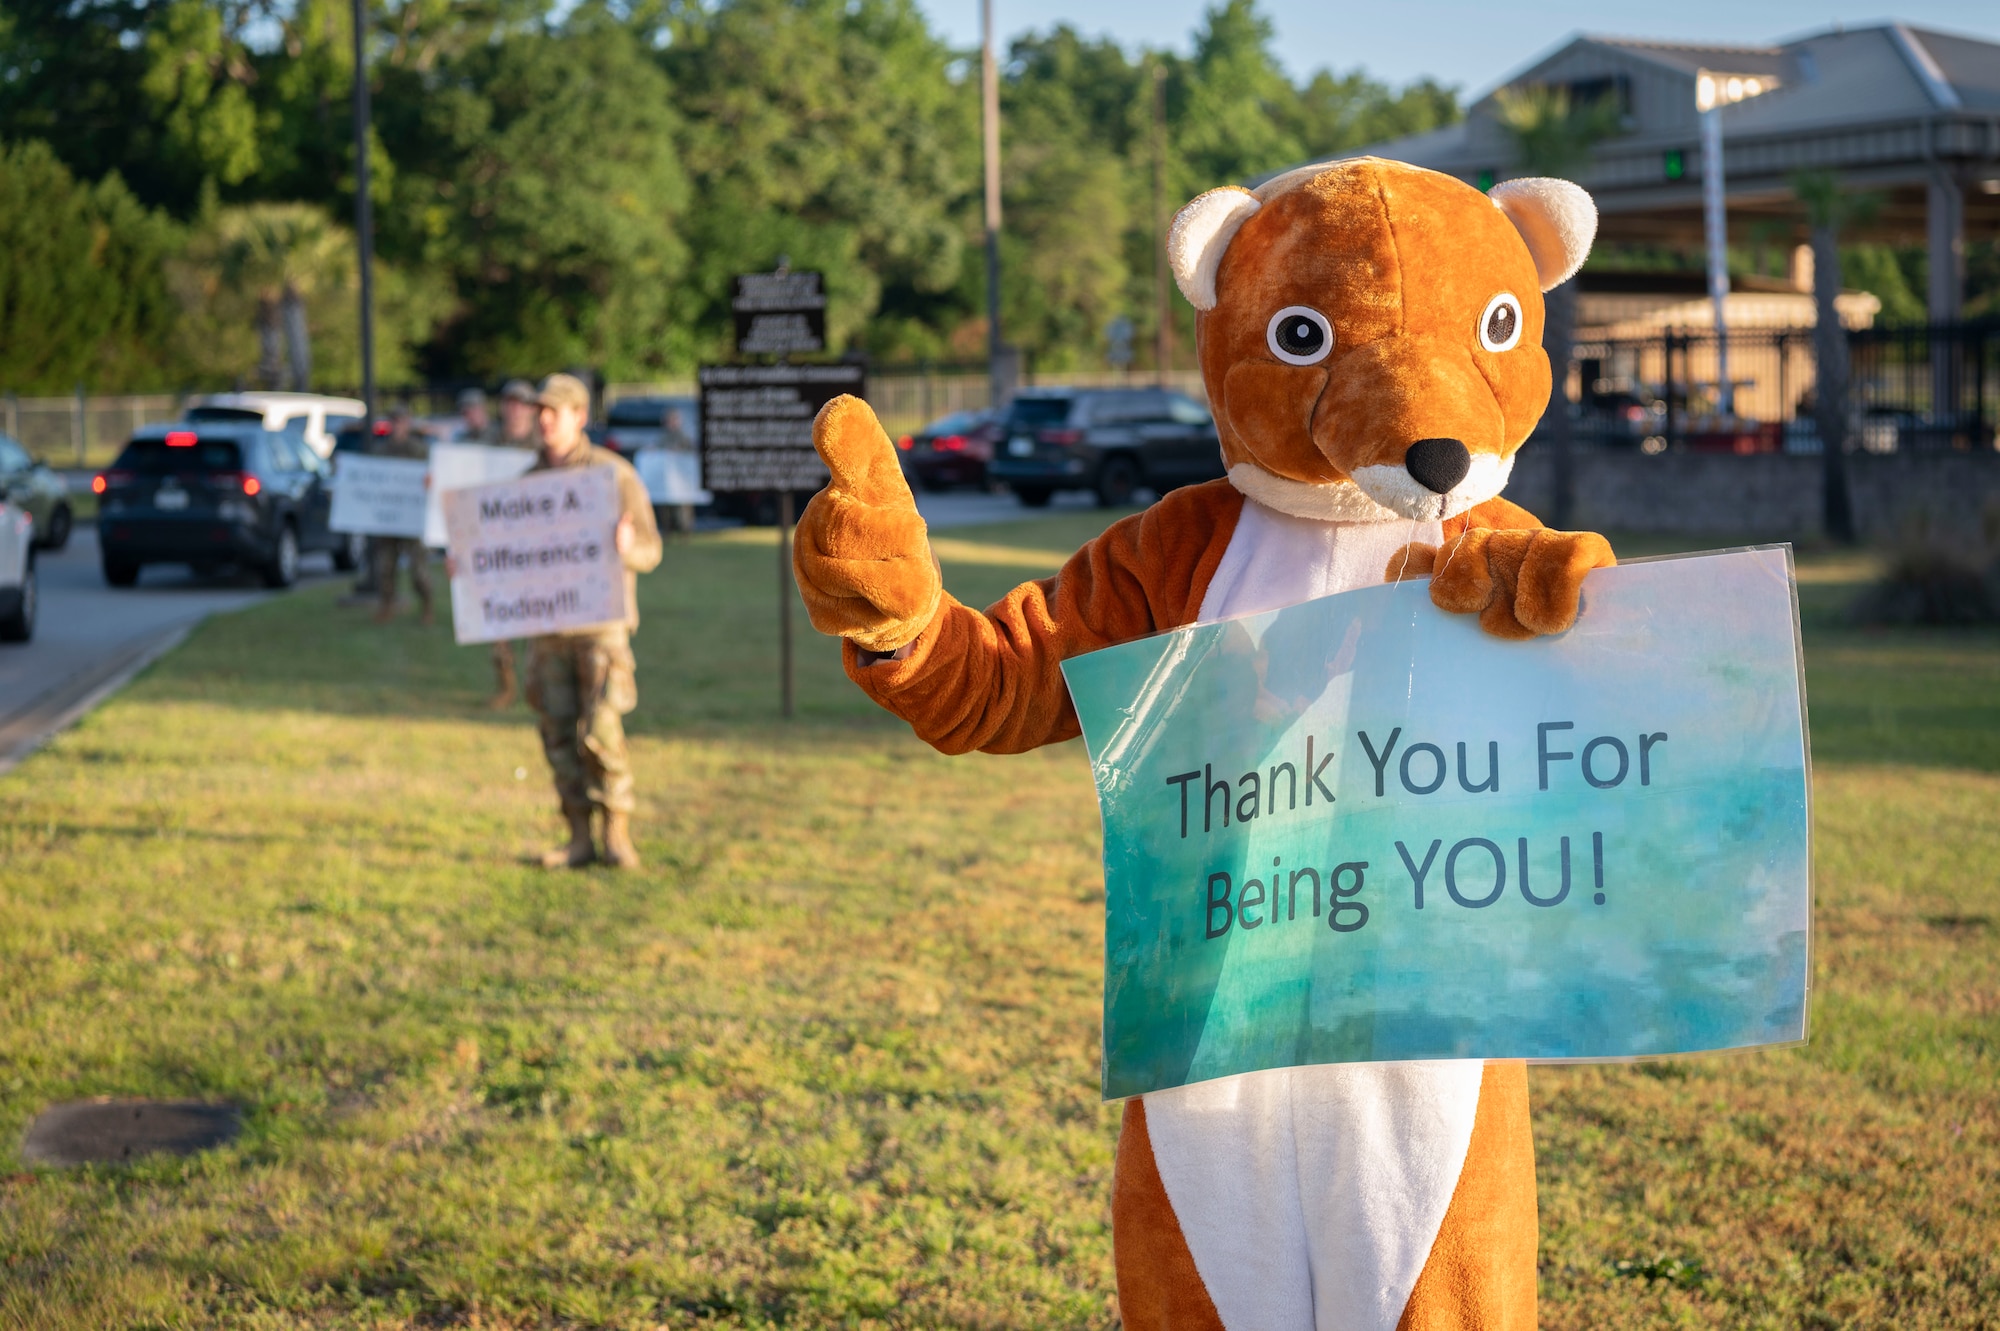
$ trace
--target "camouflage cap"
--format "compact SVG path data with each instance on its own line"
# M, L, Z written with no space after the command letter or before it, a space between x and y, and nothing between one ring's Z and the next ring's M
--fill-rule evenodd
M471 387L460 392L457 397L457 404L460 410L486 406L487 400L486 396L482 389L475 387Z
M500 396L503 401L513 401L534 404L538 398L534 385L524 379L516 378L507 381L501 391Z
M568 374L558 373L549 376L543 381L536 399L542 407L571 407L588 413L590 405L589 391L580 379Z

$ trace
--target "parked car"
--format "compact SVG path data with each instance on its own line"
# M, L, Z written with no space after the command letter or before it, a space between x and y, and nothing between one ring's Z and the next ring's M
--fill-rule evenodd
M66 484L59 475L10 436L0 433L0 500L25 512L34 523L34 542L40 548L56 552L66 545L72 530L73 518Z
M1093 490L1102 506L1129 504L1137 490L1147 487L1159 492L1224 476L1215 424L1206 407L1183 393L1159 388L1143 389L1026 390L1011 399L988 474L1009 486L1027 507L1043 507L1057 490Z
M133 586L146 563L183 563L203 571L230 564L255 568L268 586L285 587L295 581L302 553L330 550L337 567L352 568L357 542L330 529L330 466L289 432L267 430L255 422L213 422L149 426L136 433L112 465L93 479L92 488L100 497L99 537L105 581L118 587Z
M290 431L322 458L331 457L339 430L358 422L365 413L365 405L361 400L305 393L255 391L209 395L188 406L183 419L194 424L224 421L255 421L274 431Z
M26 642L33 636L38 605L38 591L32 516L19 506L0 501L0 642Z
M1666 401L1651 394L1620 391L1593 395L1582 404L1576 418L1576 436L1609 447L1643 447L1649 439L1664 438L1666 426Z
M682 430L690 444L698 449L700 442L699 400L689 397L639 397L620 399L612 404L607 414L603 444L630 461L643 448L662 446L664 414L671 409L681 412Z
M959 485L981 487L988 483L988 468L1000 433L1000 419L992 410L954 412L898 440L904 471L913 488L941 489Z

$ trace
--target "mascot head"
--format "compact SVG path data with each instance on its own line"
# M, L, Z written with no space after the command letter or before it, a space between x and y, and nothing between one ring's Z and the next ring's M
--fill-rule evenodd
M1196 308L1200 362L1231 482L1251 498L1298 516L1352 521L1450 518L1498 494L1551 393L1551 369L1542 345L1545 293L1580 268L1595 232L1596 208L1580 187L1554 179L1512 179L1483 194L1450 176L1381 159L1362 158L1290 172L1253 191L1231 187L1199 195L1176 215L1167 244L1179 289Z

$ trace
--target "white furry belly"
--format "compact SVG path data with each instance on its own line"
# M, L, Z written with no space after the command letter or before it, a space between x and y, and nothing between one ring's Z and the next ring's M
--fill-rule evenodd
M1204 1282L1226 1327L1243 1331L1394 1331L1444 1217L1469 1146L1483 1072L1478 1061L1311 1066L1246 1074L1147 1095L1147 1123L1160 1176ZM1439 522L1332 523L1288 516L1249 500L1203 602L1201 622L1262 611L1381 582L1389 558L1407 542L1441 543Z

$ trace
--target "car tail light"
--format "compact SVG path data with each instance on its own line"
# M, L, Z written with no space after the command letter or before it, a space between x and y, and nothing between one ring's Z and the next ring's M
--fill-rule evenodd
M252 474L234 472L212 474L208 479L209 486L214 489L229 490L240 489L245 496L254 496L261 492L261 482Z
M902 451L911 451L915 446L915 441L913 436L906 434L898 438L897 447Z
M197 445L198 435L192 431L172 431L166 434L164 441L166 446L172 448L191 448Z
M101 495L105 493L108 486L107 478L101 473L92 478L91 485L91 490L93 494Z
M966 439L961 435L953 434L934 439L932 446L935 451L942 452L963 452L966 447Z
M1083 440L1083 431L1075 429L1040 430L1038 437L1042 443L1063 446L1075 445Z
M379 420L374 423L373 432L376 437L386 437L390 434L391 430L389 423L385 420Z
M243 493L247 496L254 496L261 492L261 483L255 476L244 474L241 479Z
M1643 407L1636 405L1630 405L1625 410L1626 420L1634 422L1643 421L1648 414Z

